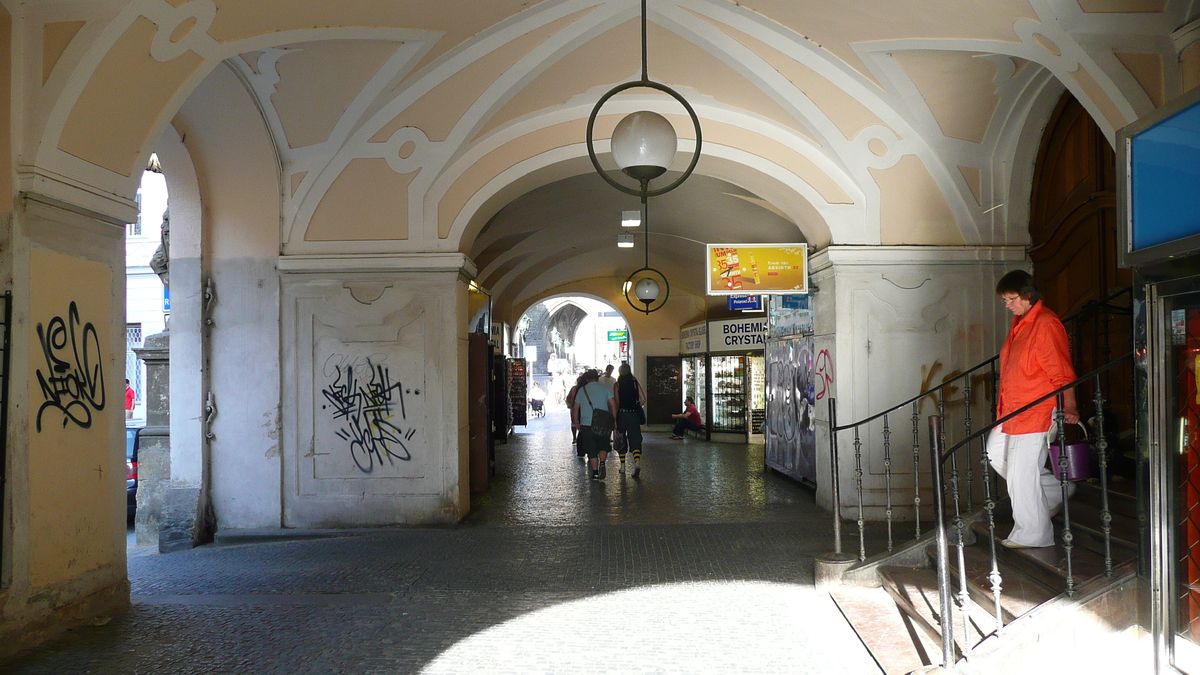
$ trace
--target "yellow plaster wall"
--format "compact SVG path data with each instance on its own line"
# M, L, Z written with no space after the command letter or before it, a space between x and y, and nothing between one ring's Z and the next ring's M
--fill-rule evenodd
M431 141L439 142L444 140L466 111L492 83L521 58L570 23L593 10L593 7L555 21L507 43L469 65L437 85L410 106L372 137L372 142L384 142L398 129L409 126L421 129Z
M1163 64L1161 55L1154 53L1118 53L1114 54L1134 77L1156 107L1161 107L1165 102Z
M86 22L82 21L66 21L43 24L42 34L42 83L45 84L52 72L54 67L73 39Z
M1183 91L1189 91L1200 84L1200 42L1196 42L1186 48L1180 55L1180 63L1182 86Z
M298 148L324 142L356 96L400 46L398 42L370 40L343 40L310 42L288 47L291 51L276 62L276 69L280 79L270 100L278 113L290 148ZM320 96L313 96L313 82L320 82Z
M273 149L261 116L243 86L228 68L217 68L199 85L182 107L173 122L193 159L203 200L204 225L214 236L206 238L211 259L230 258L274 257L280 248L279 211L280 179Z
M215 0L218 10L209 34L218 41L225 42L284 31L332 27L384 27L416 29L444 33L420 64L429 63L465 40L525 9L530 0L459 0L453 3L453 11L447 11L445 2L397 2L393 0L350 0L339 2L324 0Z
M522 89L495 115L481 135L508 122L534 112L564 103L572 97L591 88L604 85L611 86L637 75L640 70L640 28L637 20L631 20L594 38L550 66ZM648 60L651 78L678 87L691 88L724 103L747 110L804 133L797 120L769 95L721 61L675 33L653 23L648 26L649 51Z
M993 81L996 75L996 65L974 53L943 50L896 51L893 56L902 66L924 99L945 136L982 144L999 101Z
M12 85L11 81L12 65L11 61L13 25L12 18L7 9L0 5L0 101L11 101ZM13 168L12 138L13 134L11 112L11 105L0 105L0 166ZM0 215L12 213L12 197L14 193L13 175L11 170L0 171Z
M167 63L157 62L150 54L151 41L159 28L149 20L142 17L136 20L102 59L70 113L58 145L59 149L83 160L125 176L132 176L137 158L150 139L149 135L171 99L204 62L200 56L190 51Z
M835 4L822 0L741 0L739 4L770 18L826 49L868 78L874 79L853 48L853 44L912 38L939 39L975 39L1019 42L1012 25L1020 19L1040 20L1029 0L888 0L844 0Z
M953 214L934 180L918 157L908 155L890 169L869 169L881 190L881 244L888 245L918 244L937 245L962 245L964 241Z
M408 201L409 185L419 172L400 174L394 173L383 158L353 159L326 192L316 210L304 236L305 241L405 240L409 237L408 218Z
M123 402L109 396L120 388L111 384L124 375L112 369L116 346L108 343L112 330L112 270L108 265L35 248L30 256L30 344L34 347L28 376L29 402L29 492L31 540L30 578L33 588L43 588L113 564L118 553L113 547L115 496L121 494L124 466L113 461L112 440L113 416L123 416ZM73 302L78 310L76 321L69 310ZM68 379L54 380L58 367L66 367L56 375Z
M859 101L829 80L785 54L742 32L723 24L697 14L698 17L710 23L754 52L805 94L839 129L847 139L853 139L865 128L876 125L887 126L880 118Z

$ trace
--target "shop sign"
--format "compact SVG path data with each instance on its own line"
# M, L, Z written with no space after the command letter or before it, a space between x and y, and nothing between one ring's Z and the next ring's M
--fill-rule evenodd
M706 281L706 291L708 295L785 294L805 294L808 290L807 244L780 245L772 244L707 244L708 271Z
M714 352L749 351L763 350L767 333L767 319L759 318L713 321L708 323L709 351Z
M619 342L628 340L628 334L627 330L609 330L607 333L607 341L614 342Z
M681 328L680 339L680 352L686 354L705 353L708 348L708 339L707 326L705 322L698 322Z
M761 295L729 295L727 298L727 309L731 311L737 310L748 311L761 311L763 308Z

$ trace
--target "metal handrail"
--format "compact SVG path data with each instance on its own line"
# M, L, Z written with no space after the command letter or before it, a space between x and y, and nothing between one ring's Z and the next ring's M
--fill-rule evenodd
M887 552L893 551L893 524L894 518L891 477L892 453L891 429L888 423L889 416L911 405L913 475L920 475L921 455L919 432L920 409L927 398L935 398L940 416L945 416L947 393L955 391L951 387L961 383L966 405L963 411L963 423L972 441L992 427L987 427L974 434L971 408L973 404L972 379L979 371L990 368L990 387L991 417L995 418L997 404L998 356L993 356L917 395L877 413L849 424L838 425L835 397L828 398L830 439L830 462L834 528L834 551L842 554L841 495L839 475L841 467L838 433L853 430L855 488L858 500L858 516L856 521L859 537L859 560L866 560L863 488L863 443L859 431L871 422L883 419L884 480L886 493L885 518L887 525ZM1132 296L1132 287L1127 287L1098 300L1092 300L1062 320L1065 325L1074 322L1077 333L1081 319L1097 313L1103 318L1106 327L1109 314L1115 311L1128 312L1130 307L1112 304L1114 300L1124 295ZM914 512L915 538L920 539L922 498L918 480L914 485L911 503ZM975 476L968 456L965 481L968 507L975 492ZM1109 347L1107 340L1101 353L1107 358ZM988 472L985 461L983 472Z
M943 667L952 668L954 655L950 646L954 642L951 612L955 600L964 619L964 642L968 634L966 618L971 602L964 558L966 526L959 507L957 452L1012 419L1052 399L1057 402L1054 420L1061 448L1057 462L1062 501L1062 527L1061 534L1065 565L1065 592L1070 598L1075 592L1072 527L1069 502L1069 463L1065 433L1064 394L1090 381L1094 383L1093 402L1095 413L1097 447L1099 454L1102 532L1104 548L1105 576L1112 578L1111 525L1107 484L1106 442L1103 429L1103 397L1100 375L1133 358L1133 352L1129 352L1001 417L946 449L941 414L929 417L931 461L937 551L936 566L943 647ZM990 478L985 472L984 481L988 491L985 506L989 536L991 570L988 577L992 587L995 621L995 635L1001 635L1004 626L1001 602L1001 579L996 548L994 509L996 505L990 487ZM955 531L959 571L959 591L956 598L952 591L950 577L948 520ZM953 513L949 512L945 504L948 490L954 503ZM951 474L947 482L944 466L949 461ZM985 453L981 460L986 470L990 460ZM971 648L964 643L964 653Z
M946 380L938 385L902 402L862 420L833 428L833 433L846 430L869 423L912 404L934 395L944 388L973 373L990 365L999 359L999 354L980 363L968 370L950 379Z
M952 446L941 454L940 458L943 462L951 456L955 451L971 442L980 438L1003 423L1045 402L1079 386L1114 367L1124 361L1133 357L1133 352L1131 351L1088 373L1067 384L1062 386L1007 415L994 421L989 425L969 435Z
M960 374L935 386L913 397L880 412L858 421L834 427L832 431L837 432L846 430L869 423L914 403L936 394L943 389L969 375L992 364L998 360L999 355L995 355L981 362ZM1125 310L1132 311L1130 307L1110 304L1114 300L1122 295L1131 294L1133 287L1126 287L1111 294L1100 300L1090 300L1082 307L1061 320L1064 325L1073 321L1078 321L1087 313L1096 311L1101 309L1110 311L1117 310Z

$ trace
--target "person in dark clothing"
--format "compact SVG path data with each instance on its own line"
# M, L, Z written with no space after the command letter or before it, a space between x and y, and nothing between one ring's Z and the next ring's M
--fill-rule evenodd
M569 390L565 397L565 402L569 410L574 410L575 399L579 390L586 382L584 374L580 374L577 378L575 385ZM578 437L579 425L572 416L572 443L577 446L576 451L579 457L586 459L586 453L582 448L578 447Z
M619 376L616 381L615 389L617 396L616 435L614 439L614 445L619 455L621 473L625 473L627 450L633 453L633 467L632 477L637 478L641 471L640 463L642 446L642 435L640 427L642 420L642 408L646 401L646 395L640 383L632 374L629 364L622 364L619 369Z
M699 431L703 428L703 424L701 416L692 397L685 398L685 412L674 414L671 417L676 419L673 434L670 438L676 440L680 440L683 438L682 434L687 430Z

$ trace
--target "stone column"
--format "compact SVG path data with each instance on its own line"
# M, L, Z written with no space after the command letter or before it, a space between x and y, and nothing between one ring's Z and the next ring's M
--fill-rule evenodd
M146 365L146 427L141 431L138 459L138 480L137 509L135 521L137 543L141 545L158 544L165 492L171 478L170 459L170 436L169 331L145 337L143 347L133 350Z

